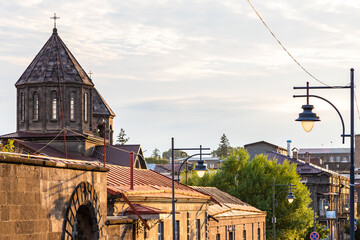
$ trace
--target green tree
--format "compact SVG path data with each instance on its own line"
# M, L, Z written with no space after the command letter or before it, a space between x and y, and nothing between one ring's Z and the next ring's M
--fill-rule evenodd
M169 163L169 160L168 159L164 159L151 157L149 157L145 158L145 159L147 163L161 164L165 164Z
M152 157L154 157L156 159L160 159L160 150L157 148L155 148L152 153Z
M130 138L125 136L127 135L126 134L124 129L122 128L121 128L119 133L117 137L117 142L122 145L126 144L126 142L128 142Z
M170 148L169 150L162 153L162 158L165 159L170 159L172 154L172 149ZM179 150L175 150L174 153L174 158L176 159L184 157L182 155L183 153L187 154L183 151Z
M0 145L0 151L3 152L14 152L15 148L14 144L14 140L10 139L9 139L7 143L8 144L2 145Z
M206 173L204 177L200 178L193 174L188 181L189 184L205 186L214 186L267 213L267 226L272 226L271 217L272 219L272 182L275 177L275 184L294 184L297 188L293 190L296 200L290 205L286 199L286 190L279 195L278 202L276 209L276 216L277 220L276 227L276 240L286 240L301 239L305 238L307 228L311 226L313 221L313 211L308 207L311 202L310 193L306 186L300 183L300 176L296 173L296 164L291 164L286 161L282 164L278 164L276 159L268 160L266 156L262 155L257 155L250 161L247 151L242 148L236 148L230 154L222 163L221 169L216 172ZM272 235L272 227L267 227L267 235L270 239ZM282 187L276 187L276 197L284 188Z
M228 139L225 134L223 134L220 139L220 143L217 149L212 152L212 155L218 157L223 158L227 157L232 150L232 148Z

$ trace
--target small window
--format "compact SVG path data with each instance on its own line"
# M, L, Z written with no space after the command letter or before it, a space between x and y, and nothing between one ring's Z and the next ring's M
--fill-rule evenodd
M175 223L175 238L176 240L180 240L180 222L177 220Z
M85 93L84 96L84 121L87 122L88 120L88 93Z
M243 230L243 240L246 240L246 230Z
M25 121L25 97L24 93L21 93L21 120L22 122Z
M336 158L336 162L340 162L340 156L337 156Z
M70 120L74 121L75 119L75 92L71 92L70 95Z
M196 240L200 240L201 238L201 230L200 219L197 219L196 222Z
M164 238L164 222L159 222L158 225L158 240L163 240Z
M261 234L260 236L261 232L260 228L258 228L258 240L262 239L261 238Z
M220 240L220 234L218 232L216 235L216 240Z
M51 95L52 97L52 113L51 118L52 120L56 120L57 118L57 95L56 91L52 91Z
M189 217L190 219L190 214L191 213L187 212L187 240L190 240L190 222Z
M37 92L35 92L33 96L33 119L34 121L38 121L39 119L39 96Z
M234 240L233 232L229 232L229 240Z

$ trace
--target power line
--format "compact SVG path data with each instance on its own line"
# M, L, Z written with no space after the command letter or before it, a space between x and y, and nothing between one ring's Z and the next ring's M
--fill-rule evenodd
M268 26L259 14L250 1L251 0L247 0L250 5L251 6L253 10L262 22L264 25L268 30L274 38L279 44L283 49L292 59L297 65L311 77L315 80L324 85L330 87L330 86L317 78L304 68L291 54L284 46L280 41L270 29Z

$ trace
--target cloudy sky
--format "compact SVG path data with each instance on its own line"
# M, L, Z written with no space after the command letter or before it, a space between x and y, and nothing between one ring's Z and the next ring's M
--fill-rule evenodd
M320 85L297 66L271 35L253 11L247 0L134 0L130 1L102 0L59 0L55 1L31 0L0 0L0 101L1 117L0 134L16 131L15 112L16 91L14 84L52 33L53 22L50 18L55 11L60 18L57 23L59 35L86 71L92 71L94 84L116 114L114 126L116 136L122 127L130 137L129 143L140 143L149 156L155 147L163 151L171 147L171 137L175 137L175 147L197 147L201 144L205 147L216 148L223 133L227 135L233 147L262 140L286 147L286 140L291 139L292 145L299 148L316 147L349 147L349 140L342 146L340 137L342 129L339 118L331 106L316 99L310 100L322 121L316 124L311 133L305 133L298 122L293 121L301 110L304 99L293 99L293 94L303 94L301 90L293 90L293 86L305 86L307 80L312 85ZM293 56L310 72L320 80L330 85L347 85L349 81L349 68L354 67L356 83L360 78L360 2L355 0L342 1L338 0L251 0L254 6L271 29ZM323 90L312 92L327 98L335 104L342 113L347 127L349 126L349 90ZM359 115L356 111L356 132L359 133ZM359 102L360 93L356 90Z

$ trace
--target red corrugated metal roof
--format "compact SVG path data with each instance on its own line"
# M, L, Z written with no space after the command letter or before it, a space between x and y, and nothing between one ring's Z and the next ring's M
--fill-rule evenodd
M161 210L161 209L145 206L138 204L133 204L133 206L139 214L143 215L152 214L157 214L166 213L162 211ZM124 214L124 215L135 214L135 211L130 207L129 207L125 209Z
M117 195L117 192L125 192L129 195L153 196L166 197L171 197L172 187L172 180L169 178L151 170L143 169L134 169L134 190L130 189L130 168L116 165L107 165L110 170L107 175L107 179L108 189L110 194ZM176 194L185 195L194 197L205 198L209 199L210 197L199 192L189 187L182 184L175 183L175 190Z

